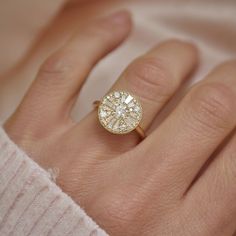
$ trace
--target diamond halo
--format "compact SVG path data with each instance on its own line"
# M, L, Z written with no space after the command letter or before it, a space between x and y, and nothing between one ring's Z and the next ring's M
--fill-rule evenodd
M98 110L98 114L99 120L102 126L107 130L112 133L117 134L125 134L130 132L136 128L139 124L142 118L142 108L139 102L134 96L129 93L125 91L114 91L104 96L99 105Z

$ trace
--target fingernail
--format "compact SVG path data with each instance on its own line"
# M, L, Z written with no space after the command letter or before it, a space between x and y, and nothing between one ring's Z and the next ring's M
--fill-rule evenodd
M111 19L112 23L117 24L117 25L126 23L129 18L130 15L129 14L127 11L123 10L124 11L120 11L113 14L108 17L110 21Z

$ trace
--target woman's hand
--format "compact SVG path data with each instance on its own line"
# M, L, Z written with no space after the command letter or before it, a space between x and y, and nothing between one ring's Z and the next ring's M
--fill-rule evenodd
M18 109L6 123L5 128L11 138L20 146L37 162L46 169L51 168L59 168L58 185L85 209L87 213L111 235L127 236L136 235L154 236L158 235L205 236L232 236L236 228L236 155L236 135L234 131L236 124L236 61L228 62L217 67L202 81L189 90L187 94L178 105L158 127L150 126L158 117L159 113L197 63L197 51L191 44L174 40L164 42L136 60L127 68L110 90L122 89L129 91L139 98L143 107L143 118L141 125L148 133L148 137L141 142L136 132L126 135L111 135L98 124L97 111L93 111L78 124L71 119L70 113L79 91L92 68L104 56L120 44L130 31L131 25L129 15L123 12L95 22L79 33L59 51L50 57L40 69L38 76Z

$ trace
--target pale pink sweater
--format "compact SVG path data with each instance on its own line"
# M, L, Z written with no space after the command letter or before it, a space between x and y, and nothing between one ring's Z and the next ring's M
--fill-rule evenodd
M33 161L11 141L2 128L0 128L0 236L70 236L74 235L79 236L103 236L107 235L84 211L50 179L50 175Z

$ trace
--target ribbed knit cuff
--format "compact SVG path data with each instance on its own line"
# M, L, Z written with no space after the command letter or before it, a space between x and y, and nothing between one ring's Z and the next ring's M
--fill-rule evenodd
M79 236L103 236L107 235L102 229L97 226L95 222L91 220L81 208L54 183L50 179L48 173L40 167L34 162L12 142L0 126L0 236L8 236L6 235L16 236L70 236L74 235Z

